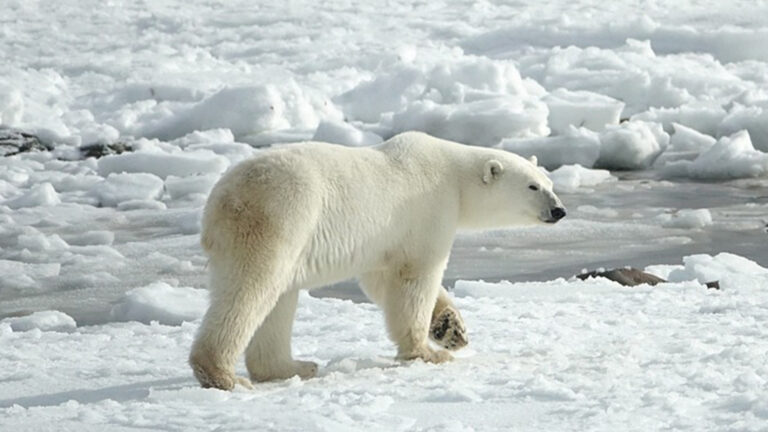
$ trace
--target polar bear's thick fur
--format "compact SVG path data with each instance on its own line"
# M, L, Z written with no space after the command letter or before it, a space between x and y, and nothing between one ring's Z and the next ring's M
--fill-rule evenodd
M530 161L502 150L473 147L442 140L420 133L402 133L373 148L352 148L323 143L302 143L267 151L232 168L214 187L204 210L202 244L209 257L211 303L189 356L193 371L203 386L230 390L237 383L249 386L250 382L233 374L236 361L244 350L251 381L315 376L317 364L292 359L290 341L298 290L316 287L357 276L367 296L383 309L389 334L398 347L398 358L442 362L452 358L448 352L428 345L428 333L436 315L443 314L436 326L449 326L444 312L455 313L441 282L457 228L481 229L555 222L565 215L562 203L552 191L552 182Z

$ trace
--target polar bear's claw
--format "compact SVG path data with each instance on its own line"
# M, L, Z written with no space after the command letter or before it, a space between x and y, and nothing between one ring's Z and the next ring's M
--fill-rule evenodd
M444 348L454 351L460 349L468 344L468 339L466 327L460 315L456 309L452 307L448 307L434 318L430 327L430 338L435 342Z

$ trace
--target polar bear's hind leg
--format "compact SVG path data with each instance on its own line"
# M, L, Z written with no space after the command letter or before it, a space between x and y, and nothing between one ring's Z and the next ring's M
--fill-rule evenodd
M305 379L311 378L316 375L318 368L317 364L313 362L293 360L291 352L291 340L292 328L297 302L298 290L292 289L281 296L277 304L254 334L246 350L246 365L251 379L258 382L285 379L295 376Z
M246 385L246 381L235 376L234 365L256 329L274 307L280 295L281 288L277 283L256 277L246 266L233 263L228 265L213 259L209 264L211 275L211 304L204 318L192 348L189 361L195 375L202 386L230 390L238 383Z

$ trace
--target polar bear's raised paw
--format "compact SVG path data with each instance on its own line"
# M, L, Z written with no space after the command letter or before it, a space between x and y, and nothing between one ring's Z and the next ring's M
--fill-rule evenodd
M460 349L468 344L468 339L466 327L462 318L458 311L452 307L447 307L433 318L430 328L430 338L435 342L446 349L454 351Z

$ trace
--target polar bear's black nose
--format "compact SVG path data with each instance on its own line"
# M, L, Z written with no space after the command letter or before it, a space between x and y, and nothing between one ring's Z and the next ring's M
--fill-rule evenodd
M557 208L553 208L550 212L550 214L553 220L557 221L565 217L566 216L566 212L564 208L560 207L555 207Z

